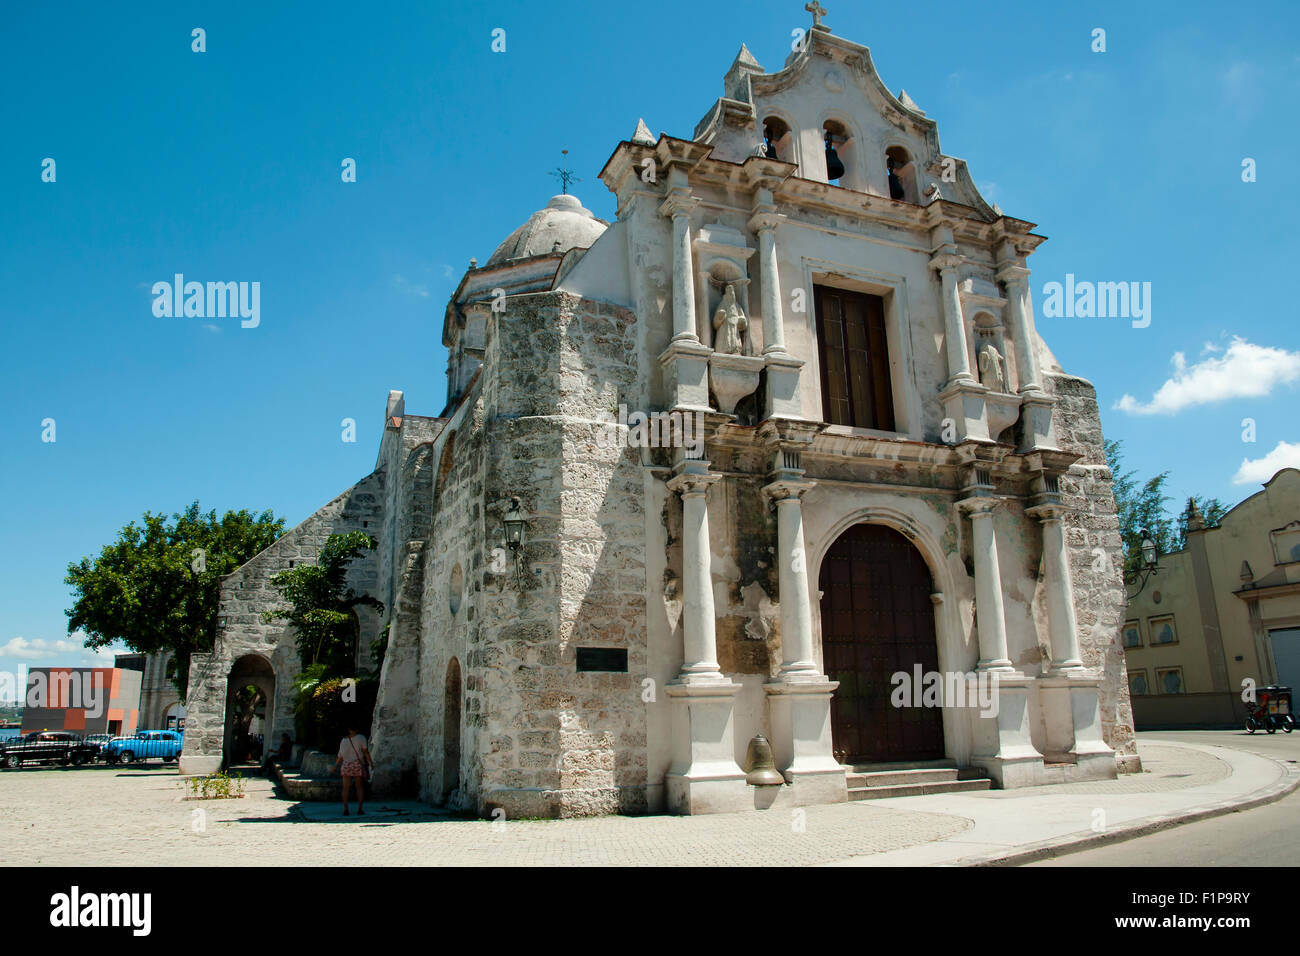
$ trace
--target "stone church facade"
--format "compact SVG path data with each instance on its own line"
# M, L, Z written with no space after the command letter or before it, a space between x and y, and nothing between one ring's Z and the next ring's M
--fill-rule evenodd
M271 735L292 725L293 636L257 616L275 601L266 579L291 561L310 559L329 533L360 528L377 538L376 552L353 566L354 586L385 601L384 612L362 620L363 642L389 627L372 740L379 788L511 817L660 811L689 813L844 801L853 767L943 762L1007 787L1109 776L1138 767L1119 630L1124 606L1118 528L1093 387L1063 370L1036 332L1026 259L1044 239L981 198L963 162L941 152L934 120L879 79L867 49L817 23L780 71L767 73L743 47L692 137L651 136L644 124L610 156L599 177L618 199L615 222L597 220L573 195L556 196L465 275L445 311L443 341L449 351L447 408L437 419L407 415L401 393L390 393L376 470L225 581L216 649L193 660L184 769L219 766L231 683L253 673L268 688ZM746 754L755 735L769 739L784 785L747 783Z

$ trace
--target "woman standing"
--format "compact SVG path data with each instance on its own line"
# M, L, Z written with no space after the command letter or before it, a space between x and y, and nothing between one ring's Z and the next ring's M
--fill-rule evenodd
M341 765L342 795L344 815L349 815L349 792L351 784L355 782L357 794L358 815L364 815L364 795L365 781L369 779L373 761L368 750L366 737L358 733L354 724L348 723L347 734L341 741L335 767L336 771Z

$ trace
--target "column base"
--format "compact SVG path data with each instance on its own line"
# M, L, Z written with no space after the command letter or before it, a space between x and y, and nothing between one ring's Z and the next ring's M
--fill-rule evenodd
M672 408L712 410L709 398L708 360L713 350L700 344L698 340L692 337L671 341L658 360L663 369L665 381L671 399L669 403Z
M763 356L766 369L766 395L763 419L779 418L804 419L799 389L800 371L804 365L803 361L786 352L765 352Z
M742 770L735 762L733 714L735 698L741 687L727 679L694 682L675 681L664 687L672 709L672 763L664 781L666 807L671 812L686 814L736 811L754 808L754 801Z
M1041 390L1025 391L1021 392L1021 442L1018 453L1059 450L1053 421L1054 399Z
M178 761L178 773L185 775L204 775L217 772L221 769L222 759L221 755L211 756L194 755L188 756L182 755Z
M1039 709L1046 733L1044 752L1047 762L1062 767L1064 779L1072 782L1082 780L1113 779L1119 774L1114 752L1102 738L1099 705L1099 678L1087 676L1085 671L1069 675L1046 675L1035 680Z
M998 673L994 693L994 706L988 711L971 710L974 738L974 747L970 763L985 770L998 787L1008 789L1041 784L1044 780L1044 757L1032 744L1029 720L1029 704L1032 678ZM978 690L969 690L967 700L971 699Z
M846 768L834 759L831 736L830 707L832 696L840 684L817 674L816 679L774 680L763 685L768 700L774 758L791 788L794 805L822 804L847 801Z

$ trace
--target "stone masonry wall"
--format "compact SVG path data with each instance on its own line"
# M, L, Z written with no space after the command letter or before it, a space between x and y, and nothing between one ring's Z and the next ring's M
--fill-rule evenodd
M292 681L302 669L291 626L282 621L263 623L261 613L281 604L280 594L270 583L271 576L295 563L316 561L321 548L330 535L359 529L374 536L381 526L384 497L384 475L377 471L342 493L222 581L218 616L226 622L219 628L212 653L192 655L182 772L217 768L223 756L228 678L235 662L249 654L269 662L275 674L274 701L268 701L266 739L271 741L287 730L294 738ZM347 583L359 593L380 594L377 556L372 553L351 563ZM368 642L376 636L363 627L361 641Z
M641 698L641 676L646 672L643 484L637 450L622 448L618 428L603 424L614 419L619 401L629 402L636 386L636 319L629 311L559 293L512 297L490 326L484 395L489 433L487 503L518 496L529 519L521 586L511 566L504 575L489 575L484 588L482 646L468 669L484 692L483 788L478 800L481 813L502 806L509 816L574 816L645 809L647 707ZM628 673L577 673L576 649L584 646L628 649ZM615 440L610 448L596 438L602 432Z
M435 472L434 441L444 423L435 419L404 416L394 441L384 443L389 456L382 468L396 479L388 482L389 493L380 548L380 580L388 583L384 620L389 629L371 737L371 751L376 763L374 783L377 794L413 794L417 791L416 766L418 751L418 677L425 554L431 518L433 477Z
M1082 378L1049 373L1045 376L1047 389L1057 398L1054 421L1060 448L1085 456L1060 479L1062 500L1069 510L1064 520L1070 559L1081 655L1084 665L1101 672L1101 716L1105 741L1116 751L1120 772L1140 771L1123 650L1120 641L1126 598L1122 577L1123 559L1110 470L1106 464L1098 404L1094 388Z
M479 642L485 550L483 500L484 427L480 384L466 396L459 410L447 424L433 450L435 471L429 497L432 520L424 555L418 680L417 733L419 793L422 800L436 805L473 806L481 775L478 749L483 703L479 679L471 673L470 663ZM449 673L454 659L462 677L458 699L451 700L451 715L461 709L457 726L447 727ZM453 741L460 736L459 758Z

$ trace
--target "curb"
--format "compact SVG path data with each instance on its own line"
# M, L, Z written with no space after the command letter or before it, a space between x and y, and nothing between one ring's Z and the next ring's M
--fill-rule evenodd
M1027 845L1010 852L999 851L962 858L946 865L964 867L1015 866L1127 841L1182 825L1255 808L1279 800L1300 788L1300 766L1283 763L1271 757L1255 754L1278 765L1284 773L1279 781L1236 800L1227 800L1195 807L1177 813L1140 818L1103 833L1086 830Z

